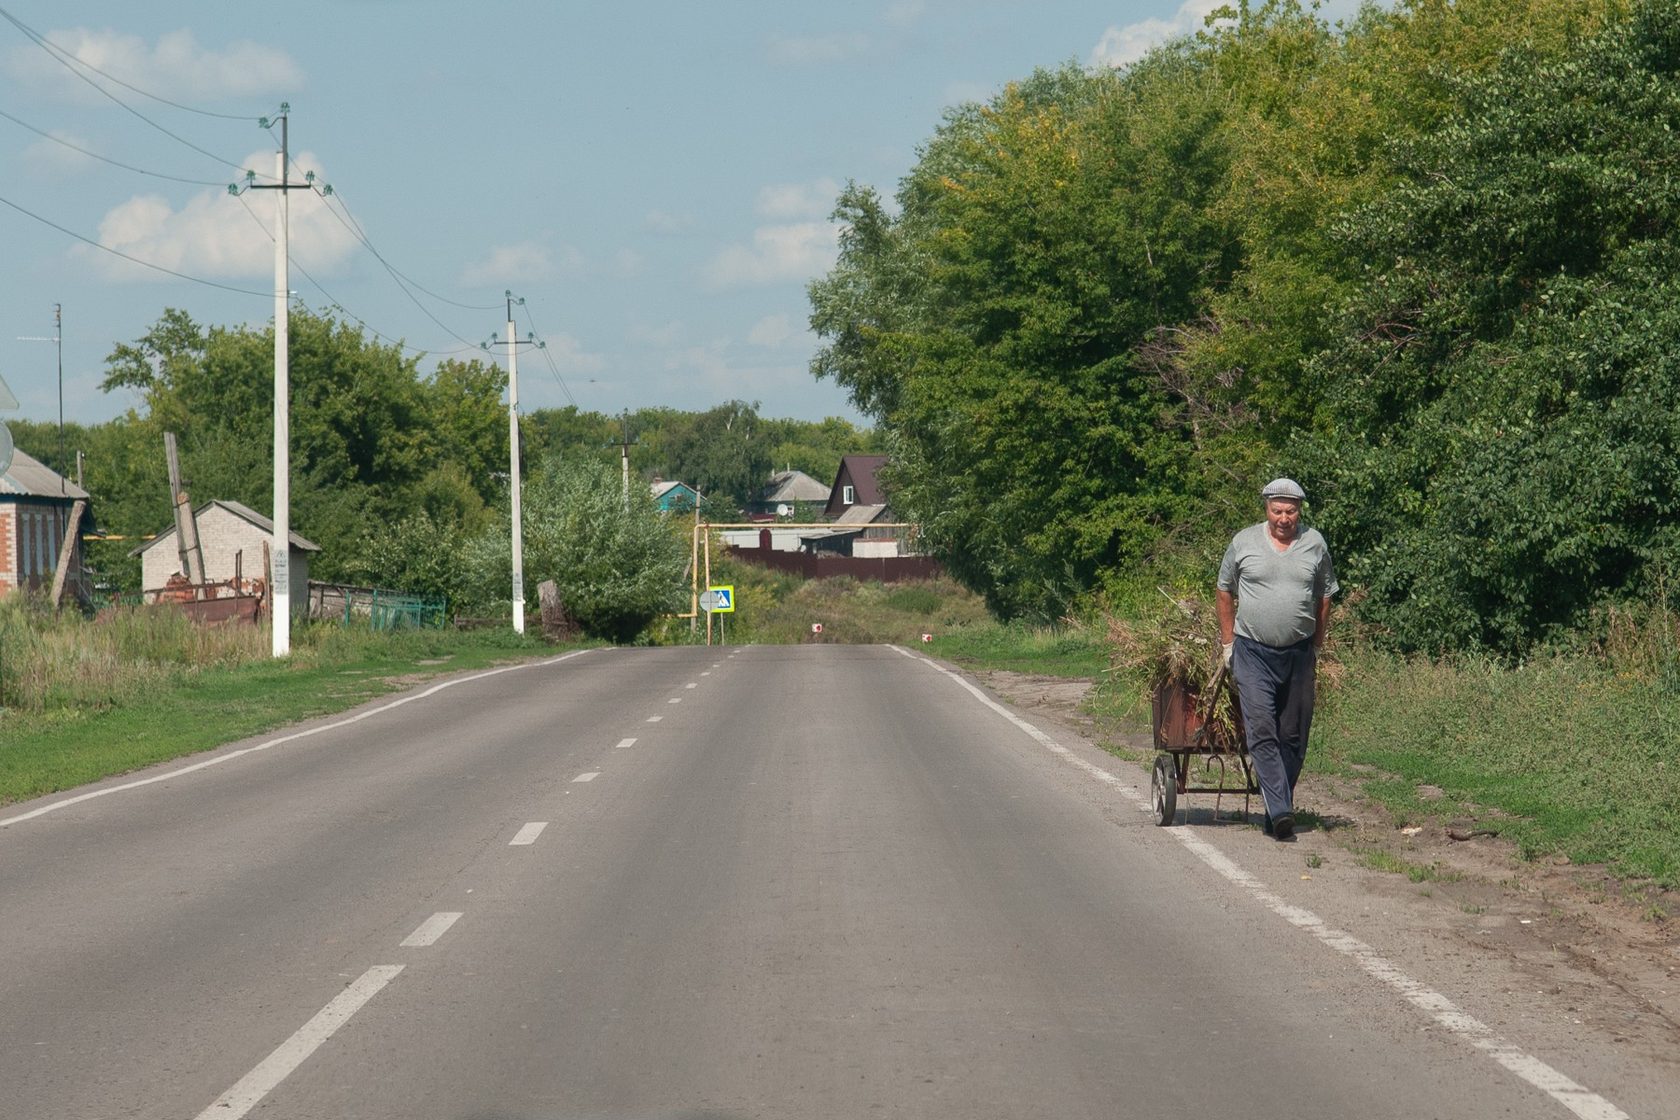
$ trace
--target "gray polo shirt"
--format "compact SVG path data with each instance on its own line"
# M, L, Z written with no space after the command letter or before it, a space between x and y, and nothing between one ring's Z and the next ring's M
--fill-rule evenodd
M1315 635L1319 603L1339 591L1327 543L1315 529L1302 527L1288 549L1279 552L1269 541L1265 521L1242 529L1235 535L1222 560L1216 587L1237 597L1236 634L1275 647L1287 647Z

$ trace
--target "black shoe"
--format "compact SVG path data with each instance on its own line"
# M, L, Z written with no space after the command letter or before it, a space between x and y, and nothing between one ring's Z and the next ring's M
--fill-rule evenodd
M1294 823L1292 815L1285 813L1270 821L1272 835L1278 840L1286 840L1292 837L1294 829Z

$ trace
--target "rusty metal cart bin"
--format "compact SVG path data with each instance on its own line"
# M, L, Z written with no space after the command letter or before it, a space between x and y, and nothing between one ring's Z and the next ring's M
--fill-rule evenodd
M1152 697L1153 741L1157 752L1151 775L1152 808L1158 825L1165 826L1175 823L1179 795L1214 793L1216 817L1219 811L1220 799L1226 793L1244 792L1244 815L1248 815L1250 799L1259 792L1246 749L1240 710L1225 667L1221 666L1206 689L1200 690L1182 682L1165 682L1156 688ZM1217 764L1219 785L1190 786L1192 756L1205 759L1204 772ZM1222 698L1229 701L1232 718L1228 725L1213 718ZM1242 775L1242 786L1226 785L1226 774L1235 771Z

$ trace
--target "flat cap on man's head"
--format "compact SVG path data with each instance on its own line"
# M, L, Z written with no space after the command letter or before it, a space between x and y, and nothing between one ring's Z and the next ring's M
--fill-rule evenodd
M1271 481L1261 490L1262 500L1286 499L1304 503L1305 493L1301 486L1295 481L1286 477L1280 477Z

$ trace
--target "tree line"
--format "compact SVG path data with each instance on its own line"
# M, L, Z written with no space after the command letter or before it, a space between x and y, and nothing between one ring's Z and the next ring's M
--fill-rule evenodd
M1680 7L1663 0L1403 0L1332 27L1294 0L1227 7L1224 20L1118 71L1069 67L1032 74L984 102L949 109L892 198L850 183L837 202L843 229L839 263L810 287L811 322L823 342L811 370L844 386L891 446L894 501L954 571L1003 615L1052 616L1143 571L1208 572L1233 527L1258 519L1258 485L1278 473L1300 479L1368 627L1399 649L1480 650L1511 656L1581 633L1608 604L1666 594L1680 557L1680 97Z
M448 596L462 610L505 609L509 460L505 370L492 361L445 359L423 374L419 356L326 315L294 310L289 318L291 395L292 527L323 548L310 567L316 578ZM139 564L126 553L171 522L163 432L176 433L184 484L196 505L210 499L235 499L266 515L272 507L273 326L202 326L181 309L168 309L141 338L116 346L107 359L103 390L133 392L138 404L110 422L82 425L10 421L18 446L73 479L78 450L98 529L112 540L89 542L88 557L102 586L138 591ZM656 476L689 483L725 516L757 497L773 470L800 469L826 483L834 478L842 455L877 447L876 433L835 417L818 422L763 417L753 403L730 401L700 413L652 407L614 416L572 407L534 410L519 417L527 531L540 542L554 519L576 518L589 484L610 490L612 508L621 511L620 445L628 436L636 514L648 512L647 482ZM549 556L577 564L561 542L527 552L530 587L555 573L541 568ZM620 547L646 548L637 526L612 526ZM602 632L622 631L622 621L603 625Z

